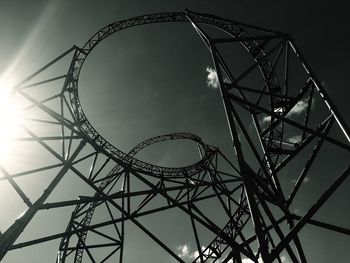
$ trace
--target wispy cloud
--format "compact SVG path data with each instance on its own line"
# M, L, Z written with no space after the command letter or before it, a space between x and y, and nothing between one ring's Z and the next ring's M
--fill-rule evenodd
M216 71L215 69L208 66L206 69L207 77L207 86L214 89L217 89L219 86L218 76Z
M296 105L291 109L287 115L287 116L291 116L298 115L304 112L306 109L308 105L308 98L306 98L306 99L298 101Z
M184 245L180 245L176 248L177 250L177 255L183 259L186 260L193 260L199 257L199 251L197 250L192 250L189 244L182 244ZM208 255L211 251L204 246L203 247L202 245L201 250L204 251L204 255ZM199 260L198 261L199 263Z
M248 258L243 258L242 261L242 263L254 263L254 261ZM259 263L263 263L263 261L260 257L258 260Z
M185 245L179 245L177 248L178 253L177 255L182 258L187 257L188 257L190 252L189 251L189 245L187 244L183 244Z
M261 124L263 125L271 122L271 116L266 116L261 119Z
M182 258L185 259L194 259L198 257L199 256L199 252L197 250L193 251L191 249L189 244L182 244L184 245L179 245L177 248L177 255ZM203 246L202 249L204 248Z
M286 116L289 117L293 116L297 116L301 114L307 109L308 105L308 98L307 98L297 102L295 106L290 110ZM261 119L260 123L263 125L267 124L271 122L271 116L265 116ZM280 110L279 108L275 110L275 113L281 112L281 108Z
M302 139L301 135L295 135L290 137L286 140L289 142L294 144L299 143L300 143Z
M184 245L179 245L177 248L177 255L183 259L186 260L193 260L197 258L198 258L199 254L198 250L192 250L189 244L182 244ZM202 245L201 249L206 255L210 254L210 249L206 249L206 247ZM254 263L254 261L248 258L242 258L242 263ZM285 256L282 255L281 258L282 262L287 263L289 263ZM259 257L258 260L259 263L263 263L263 261L261 257ZM233 263L233 260L231 259L227 262L229 263ZM195 261L198 262L200 261Z

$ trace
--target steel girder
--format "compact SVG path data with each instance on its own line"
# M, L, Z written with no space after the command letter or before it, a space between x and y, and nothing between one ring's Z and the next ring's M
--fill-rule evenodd
M41 146L39 150L55 159L47 164L36 164L21 171L10 172L6 164L1 164L2 181L7 181L27 206L25 211L0 237L0 259L4 257L9 251L54 240L61 239L56 262L106 262L110 260L122 262L125 238L125 222L131 222L178 262L185 262L182 257L140 221L144 216L161 214L176 208L189 218L197 250L197 255L190 259L194 262L239 262L248 257L252 262L280 262L286 257L292 262L303 262L307 260L299 233L304 226L310 224L343 234L350 235L348 229L317 220L312 218L347 177L350 169L346 163L341 171L302 216L291 208L305 180L311 175L310 169L317 165L321 149L330 146L340 151L345 156L349 155L350 145L349 128L289 35L209 15L188 11L147 15L113 23L101 29L80 48L75 46L47 64L15 87L16 96L28 103L23 109L25 123L21 124L25 136L17 139L21 143L29 142ZM130 27L163 22L190 22L211 53L232 139L237 165L235 165L216 148L205 144L198 136L187 133L168 134L151 138L137 145L128 153L124 153L103 138L93 127L84 113L79 96L79 74L86 58L99 43L110 35ZM163 167L138 160L134 156L147 146L164 140L189 139L198 144L201 155L200 161L192 165L178 168ZM57 232L19 242L16 241L29 226L32 219L38 212L75 206L65 229ZM92 191L91 195L63 201L46 201L66 174L73 174ZM17 182L17 178L31 176L38 173L55 175L35 200L31 200ZM244 70L239 71L230 62L232 58L223 50L222 45L227 45L247 55L249 63ZM213 199L217 201L223 212L224 224L220 224L207 214L200 204ZM68 72L48 77L44 74L69 56ZM292 170L299 171L293 187L287 191L282 177ZM57 87L43 94L37 94L35 90L52 85ZM32 123L49 127L49 134L36 130ZM207 231L212 237L209 242L201 237L202 231ZM104 210L105 218L95 222L94 216ZM222 37L211 36L213 29L223 32ZM323 110L315 109L316 105L324 105ZM293 163L299 156L304 162ZM135 188L136 180L143 188ZM95 252L103 247L105 253Z

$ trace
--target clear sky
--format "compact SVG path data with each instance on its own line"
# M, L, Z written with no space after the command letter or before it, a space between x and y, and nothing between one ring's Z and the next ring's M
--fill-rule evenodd
M112 36L98 47L89 57L81 73L81 99L86 114L96 129L117 147L126 152L139 142L149 137L172 132L189 132L200 135L207 143L220 147L225 154L232 154L229 144L230 140L219 91L207 85L208 67L212 67L211 57L198 36L189 25L161 25L127 30ZM20 81L29 74L74 45L81 46L97 31L109 23L144 14L173 11L183 11L187 8L194 11L212 14L292 34L298 45L347 122L350 123L349 91L348 82L350 63L350 32L347 26L349 20L345 3L330 4L323 1L251 1L231 0L209 1L205 0L191 1L152 0L146 1L86 1L82 0L64 1L36 1L0 0L0 75ZM310 262L347 262L350 239L313 228L308 228L303 234ZM162 218L151 217L144 222L152 229L159 227L160 234L174 250L179 249L179 255L188 249L190 254L195 251L194 241L184 239L187 229L181 222L182 216L170 212L162 214ZM131 238L127 240L126 262L156 262L172 262L155 244L132 227L128 226ZM156 147L146 151L141 155L144 160L163 165L175 166L183 164L190 164L196 159L183 151L193 151L192 145L171 143L165 143L163 147ZM350 228L348 204L350 183L348 179L320 215L323 220ZM4 263L27 262L54 262L58 240L41 246L41 252L36 252L35 248L15 250L3 259ZM0 202L1 212L0 231L4 232L9 225L24 209L24 205L13 201L9 207L11 194L7 192L5 182L0 180ZM52 222L43 214L39 214L33 226L33 230L25 235L41 236L33 233L47 223L59 231L63 231L67 221L67 214L51 214ZM63 186L55 196L62 200L68 196L80 195L75 188ZM310 178L305 190L312 192L312 183L320 184L321 177ZM332 164L327 171L331 171L336 164L336 157L330 156L324 159ZM29 190L41 184L36 181L28 186ZM62 183L78 185L72 178ZM314 196L306 193L308 202L312 202ZM88 193L85 188L78 188L82 194ZM301 205L297 208L302 212L306 208Z

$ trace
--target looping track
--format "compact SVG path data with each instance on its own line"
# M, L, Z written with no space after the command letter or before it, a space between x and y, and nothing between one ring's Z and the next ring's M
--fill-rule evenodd
M81 48L74 46L33 73L15 87L15 92L25 104L23 112L26 118L22 127L25 137L17 138L20 146L15 165L24 164L16 169L10 164L0 164L0 180L13 190L13 197L27 206L0 237L0 261L12 250L61 239L56 262L117 262L131 261L134 250L127 239L140 237L127 229L132 226L156 243L161 252L179 262L245 262L283 262L307 262L300 231L309 225L349 236L350 230L342 226L345 221L341 221L339 226L313 217L349 176L350 130L322 85L300 52L290 35L208 15L188 11L147 15L113 23L101 29ZM124 153L101 136L85 116L79 96L79 76L84 62L94 47L111 34L134 26L168 22L190 23L208 48L216 71L231 140L227 146L234 148L234 163L217 148L208 145L198 136L188 133L174 133L153 137L138 144L128 153ZM200 156L199 162L183 167L162 167L135 159L136 154L148 146L168 140L190 140L198 145ZM70 215L67 228L61 232L51 224L41 224L40 235L35 223L43 222L37 214L53 208L61 216L63 211ZM34 193L20 181L22 176L42 175L43 186ZM191 242L196 243L198 256L184 259L174 245ZM242 65L234 65L236 53L223 53L220 45L229 43L238 53ZM181 230L181 240L168 240L176 230L175 221ZM210 35L212 28L225 34L223 38ZM67 62L69 69L58 75L63 69L58 62ZM76 185L62 181L65 177L77 181ZM166 225L168 232L158 229L158 222ZM44 213L46 217L56 219L57 213ZM27 239L25 235L33 230L39 233ZM322 241L323 237L315 235L312 241ZM335 213L332 205L326 212ZM165 220L166 214L175 220ZM44 252L39 245L37 251ZM33 250L26 251L34 256ZM302 184L312 177L308 184ZM65 190L72 191L67 196Z
M130 160L139 152L147 147L157 143L166 141L171 140L189 140L193 141L198 144L200 152L205 152L205 159L212 154L214 150L210 150L208 146L201 140L201 138L193 134L187 133L171 133L173 134L168 134L152 137L148 139L143 141L135 146L127 155ZM116 165L106 176L104 180L99 184L99 190L104 191L115 179L115 175L124 167L120 165ZM95 210L95 209L98 204L97 200L89 204L89 208L86 212L82 221L81 226L88 227L91 223ZM83 253L83 249L78 249L76 253L75 260L76 263L82 262ZM80 244L82 244L86 241L88 231L84 231L80 237ZM195 168L200 169L199 165L206 161L202 158L202 159ZM186 166L185 168L172 168L175 170L186 170ZM74 211L78 211L81 206L77 205ZM187 174L180 174L176 177L187 176ZM95 196L99 196L99 192L95 192ZM205 167L202 168L205 169Z
M235 38L245 37L249 36L240 25L240 24L211 15L185 12L173 12L169 13L164 13L145 15L113 23L103 28L93 35L75 55L73 59L68 86L70 93L70 100L73 111L78 124L77 128L83 132L87 137L89 142L98 149L104 152L120 164L124 164L132 167L133 169L142 171L153 175L170 176L190 175L202 170L204 166L204 162L208 159L209 153L208 148L198 136L193 135L189 136L184 134L168 135L168 139L190 139L200 144L204 150L203 159L196 163L182 168L164 167L150 164L132 157L117 148L100 135L89 121L83 110L79 96L79 76L84 63L91 51L102 41L109 36L117 32L129 28L149 24L175 22L194 22L209 25L221 30ZM281 92L277 79L275 77L271 64L267 59L263 50L256 41L247 40L241 43L244 47L252 56L254 60L264 60L260 67L261 72L267 84L267 88L270 92L271 110L276 111L278 102L276 99ZM268 144L272 147L273 141L276 140L276 135L281 133L276 131L276 127L271 126L270 135L268 139ZM155 138L162 140L162 136L150 139L152 143L156 143ZM281 147L279 145L274 147ZM146 140L145 143L150 141Z

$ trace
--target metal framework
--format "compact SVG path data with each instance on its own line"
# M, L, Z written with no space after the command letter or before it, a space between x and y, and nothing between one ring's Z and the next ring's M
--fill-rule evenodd
M22 145L21 149L34 149L19 162L26 164L16 170L7 163L0 163L1 183L9 183L26 207L23 213L0 235L0 261L11 251L60 239L56 262L123 262L125 249L126 223L130 223L154 241L160 248L178 262L230 262L241 263L247 257L253 262L281 262L284 257L291 262L308 262L300 232L308 224L349 236L349 229L318 220L313 217L348 176L350 171L349 163L335 163L339 169L338 176L328 175L327 187L322 189L304 213L299 214L294 204L306 180L322 169L322 153L327 155L332 151L348 160L350 148L350 130L292 39L289 35L206 14L187 12L164 13L141 16L109 24L90 38L82 48L75 46L56 58L14 87L15 96L23 104L21 128L24 134L15 143ZM188 133L176 133L153 137L137 145L128 153L124 153L106 140L95 130L84 113L79 97L79 76L85 60L93 49L109 35L131 27L164 22L191 23L212 56L233 145L235 161L227 157L217 148L208 145L198 136ZM163 167L141 161L135 157L144 147L167 140L191 140L199 146L200 162L181 168ZM186 218L197 253L186 259L141 221L149 215L158 216L173 209ZM31 226L31 221L38 214L60 209L72 210L65 228L36 237L22 237ZM65 177L77 177L90 191L89 195L78 193L79 198L64 200L55 199L55 190ZM19 182L23 177L35 177L38 173L50 179L39 194L32 197ZM216 202L217 214L209 215L206 203ZM66 72L59 75L55 68L61 62L67 63ZM230 52L241 55L244 66ZM289 176L295 179L291 188Z

